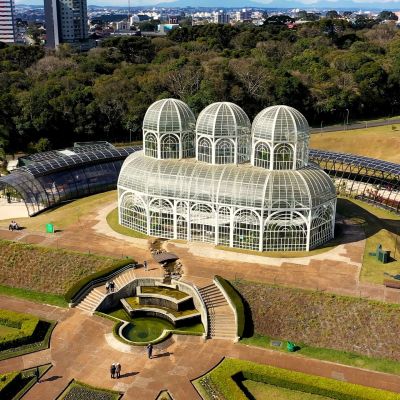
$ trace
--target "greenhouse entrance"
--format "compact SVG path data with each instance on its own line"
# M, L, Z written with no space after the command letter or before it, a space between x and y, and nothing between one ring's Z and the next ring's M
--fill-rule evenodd
M191 239L193 240L211 243L215 243L215 227L211 225L196 224L192 223L191 226Z

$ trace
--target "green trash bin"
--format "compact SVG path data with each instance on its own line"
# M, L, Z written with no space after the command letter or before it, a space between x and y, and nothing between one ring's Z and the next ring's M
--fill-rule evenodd
M296 347L294 343L291 342L287 342L287 350L290 352L294 352Z
M47 223L46 226L46 233L54 233L54 225L51 223Z

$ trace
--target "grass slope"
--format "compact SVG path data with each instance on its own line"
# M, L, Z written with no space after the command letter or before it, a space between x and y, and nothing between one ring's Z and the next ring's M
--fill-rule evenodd
M76 282L83 277L90 274L111 266L115 260L111 258L92 255L25 244L3 240L0 240L0 286L6 291L5 287L17 288L36 292L47 293L58 295L62 295Z
M398 345L398 332L400 328L400 305L396 305L362 299L305 290L244 281L233 281L233 285L239 291L248 307L245 336L256 334L288 340L298 343L304 343L310 346L322 348L327 348L359 354L372 357L385 358L400 361L400 349Z
M393 131L391 125L383 126L362 129L321 133L316 133L311 135L310 148L340 152L351 153L393 162L400 163L400 125L395 125L397 129Z

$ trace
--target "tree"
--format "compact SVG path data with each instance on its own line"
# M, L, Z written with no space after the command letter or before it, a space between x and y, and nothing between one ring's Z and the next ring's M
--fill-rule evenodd
M148 63L152 61L155 55L155 48L150 39L142 37L130 36L124 36L120 37L113 37L106 40L102 42L102 47L116 47L120 52L124 60L128 62L137 64L144 63Z
M389 20L393 21L397 21L398 20L398 16L391 11L388 11L384 10L378 14L378 19L382 20L383 21Z
M325 15L327 19L335 19L340 18L340 14L335 10L329 10L331 11L327 11Z

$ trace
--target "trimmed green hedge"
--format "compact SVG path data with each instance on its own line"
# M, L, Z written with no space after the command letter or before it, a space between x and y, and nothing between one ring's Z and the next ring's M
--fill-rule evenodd
M115 262L109 267L84 277L74 284L65 294L65 298L67 302L71 302L72 298L86 285L90 282L96 279L104 277L124 267L129 264L135 263L136 261L132 259L128 258L128 259L119 260Z
M225 360L207 375L210 379L212 383L217 389L226 399L247 400L246 396L239 386L240 381L247 379L289 389L323 396L338 400L400 400L400 394L335 380L333 379L292 371L242 360L232 359L223 359Z
M217 274L214 279L218 281L224 289L227 294L231 300L236 310L238 322L237 320L238 327L237 325L237 335L242 338L245 326L245 316L244 305L241 297L234 287L226 280Z
M39 318L34 316L10 311L6 310L0 310L0 325L12 328L17 329L17 331L4 334L0 336L0 351L21 346L30 342L36 331L39 323Z
M8 393L12 393L11 392L14 388L16 383L19 379L21 373L18 371L14 372L12 372L0 375L0 398L7 398Z

